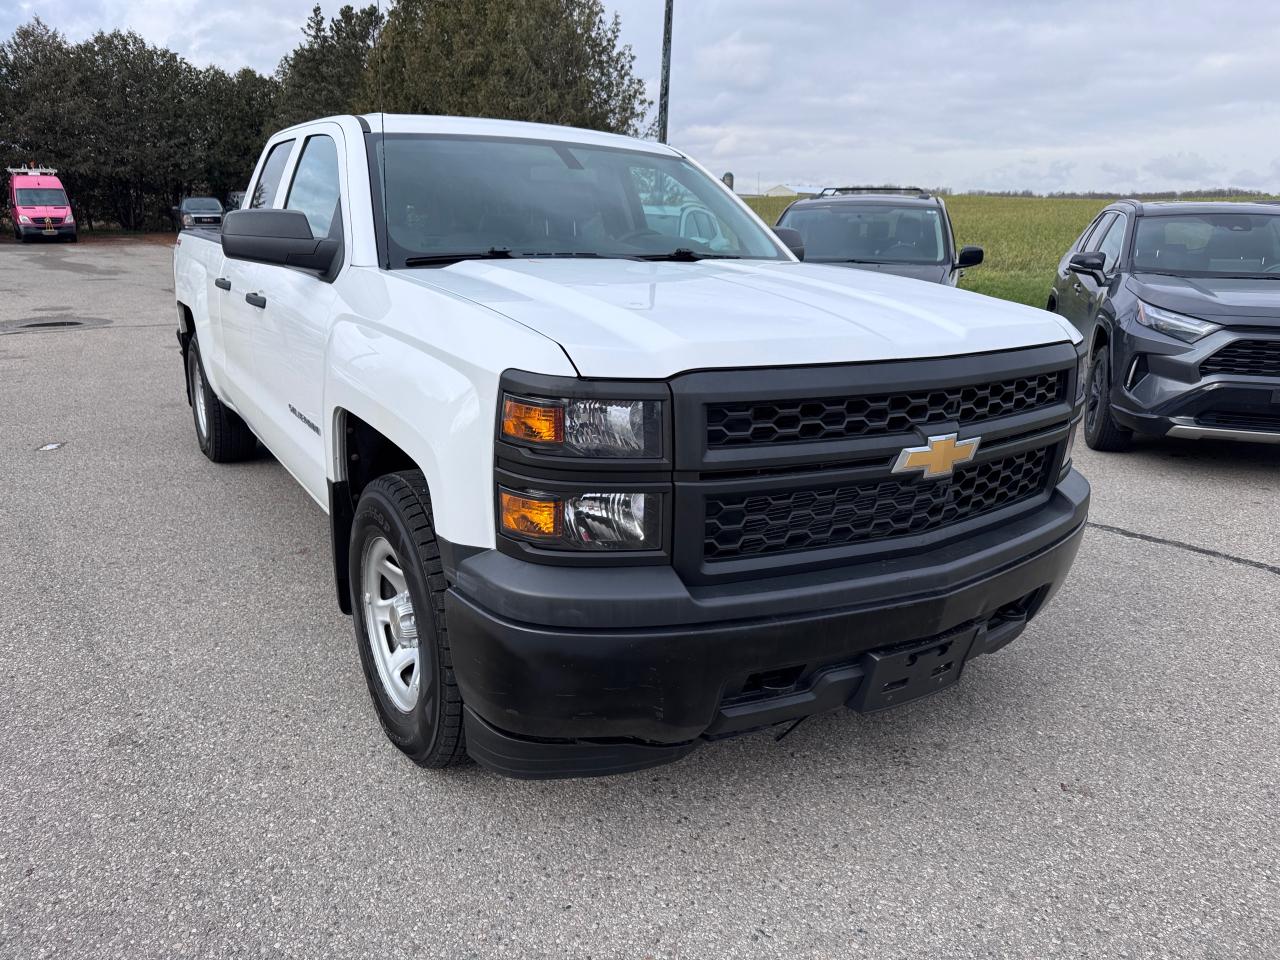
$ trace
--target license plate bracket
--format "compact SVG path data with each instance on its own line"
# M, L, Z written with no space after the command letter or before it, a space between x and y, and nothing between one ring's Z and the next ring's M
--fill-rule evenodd
M869 651L860 660L865 676L848 703L849 708L865 713L895 707L942 690L958 681L977 632L976 626L919 642L886 649Z

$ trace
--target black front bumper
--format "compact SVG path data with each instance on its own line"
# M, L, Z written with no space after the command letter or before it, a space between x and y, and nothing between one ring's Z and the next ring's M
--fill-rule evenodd
M1012 641L1063 582L1081 542L1090 494L1086 480L1072 471L1041 508L999 527L918 554L737 584L686 586L671 566L580 568L540 565L488 550L458 562L446 602L455 673L465 701L468 749L479 763L513 777L551 777L615 774L677 759L700 743L847 705L866 712L914 699L955 682L967 660Z
M55 225L46 229L42 224L19 224L19 230L23 238L45 238L49 239L71 237L76 236L77 223ZM45 229L53 231L49 234Z

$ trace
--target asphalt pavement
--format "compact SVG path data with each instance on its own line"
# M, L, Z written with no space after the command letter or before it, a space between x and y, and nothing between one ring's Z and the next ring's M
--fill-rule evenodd
M1121 456L1078 451L1077 462L1094 484L1093 522L1067 586L1019 641L969 666L961 684L923 702L869 718L846 713L815 717L779 743L764 733L708 746L675 765L612 779L537 783L503 780L473 766L439 773L417 769L386 741L373 714L347 620L333 601L326 517L269 455L244 465L214 466L197 451L176 344L170 250L161 244L110 243L0 247L0 958L406 957L785 958L1269 958L1280 952L1280 448L1158 441Z

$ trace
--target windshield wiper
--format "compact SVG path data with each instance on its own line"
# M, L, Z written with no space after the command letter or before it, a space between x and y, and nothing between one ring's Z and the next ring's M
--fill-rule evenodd
M444 265L466 260L510 259L514 256L509 248L492 247L485 251L459 252L415 256L407 258L404 262L405 267Z
M879 264L896 263L910 263L910 261L884 261L867 259L851 258L807 258L810 262L833 263Z
M706 259L743 259L739 256L735 255L697 252L689 248L678 248L670 252L651 254L637 254L634 259L649 261L694 262Z
M539 259L565 258L610 259L622 259L633 260L638 258L634 255L617 253L618 254L601 253L586 251L554 251L550 252L532 251L519 253L520 258Z

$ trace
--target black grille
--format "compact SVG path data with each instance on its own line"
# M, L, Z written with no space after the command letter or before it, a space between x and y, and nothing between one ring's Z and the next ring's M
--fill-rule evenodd
M713 448L762 444L803 442L906 433L913 428L941 422L971 423L1042 408L1062 400L1066 371L1053 372L972 385L858 396L842 396L769 402L738 402L707 405L707 446Z
M894 478L830 487L747 494L723 494L706 499L704 557L711 561L816 549L884 540L904 535L923 533L1008 506L1038 494L1046 488L1054 448L1045 447L963 468L944 480Z
M1280 413L1254 413L1231 411L1210 411L1197 416L1197 422L1205 426L1248 430L1271 431L1280 431Z
M1233 343L1223 348L1203 362L1200 367L1201 375L1226 374L1254 376L1280 377L1280 340L1242 340Z
M48 221L49 225L61 225L63 221L63 217L56 217L38 218L37 223L39 225L44 225L45 221Z

